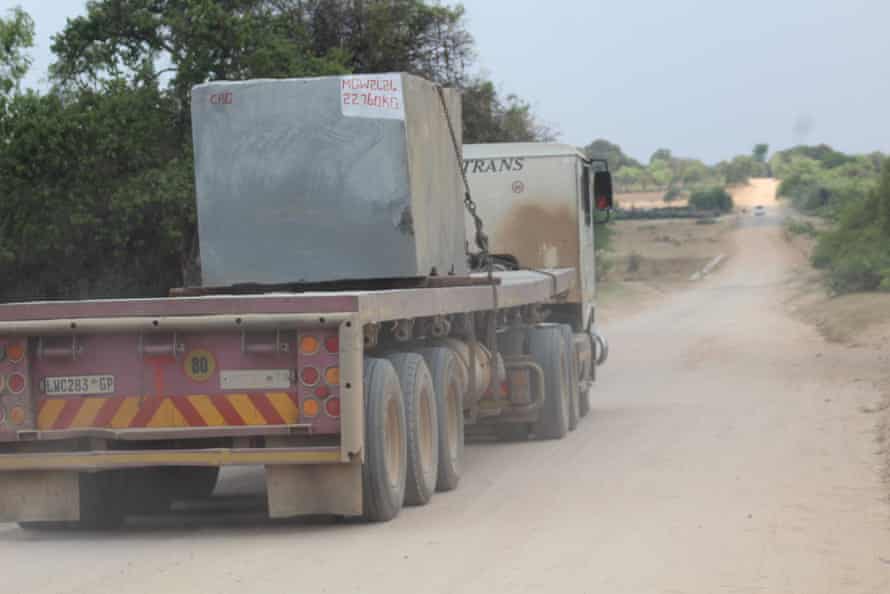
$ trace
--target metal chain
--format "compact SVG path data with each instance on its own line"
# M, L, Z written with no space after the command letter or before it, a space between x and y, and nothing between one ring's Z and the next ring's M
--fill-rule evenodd
M444 113L458 167L464 187L464 204L473 219L476 234L475 241L480 251L477 255L486 266L488 279L492 287L493 301L493 306L488 315L486 336L488 347L493 354L497 354L497 318L499 307L499 299L497 287L493 276L494 268L494 261L489 255L489 240L483 229L483 222L477 213L477 207L472 197L471 192L464 165L461 146L458 141L442 86L436 85L437 91ZM496 374L492 374L492 384L488 387L493 389Z
M461 146L458 142L457 137L444 94L443 86L437 85L437 90L440 102L444 112L454 152L458 162L458 167L464 187L464 204L467 210L473 219L476 234L475 241L484 259L488 259L489 240L483 229L483 222L477 213L477 207L472 197L464 165Z

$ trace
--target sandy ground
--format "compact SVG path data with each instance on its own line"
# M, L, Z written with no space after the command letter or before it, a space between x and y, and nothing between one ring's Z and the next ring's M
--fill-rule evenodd
M683 290L673 291L635 315L600 320L613 345L612 360L601 371L592 414L564 441L468 446L466 474L458 491L437 495L429 506L405 510L393 523L265 522L247 509L238 514L182 513L159 519L139 519L121 533L28 533L13 525L0 525L0 565L3 593L215 593L272 592L491 593L506 592L838 594L890 592L890 526L876 411L882 401L881 374L889 365L879 352L826 341L815 327L798 320L789 309L802 256L783 239L779 219L771 212L768 217L746 218L732 234L735 255L713 275ZM236 469L226 474L220 493L249 495L260 486L258 474ZM247 497L222 502L250 503Z

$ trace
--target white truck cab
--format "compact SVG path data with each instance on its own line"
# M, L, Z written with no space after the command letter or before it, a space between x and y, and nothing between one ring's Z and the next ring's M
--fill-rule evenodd
M593 201L595 171L607 169L604 162L590 160L574 146L556 143L494 143L463 145L464 168L479 215L483 221L493 254L507 254L516 258L521 267L535 269L574 268L577 276L575 287L568 296L568 303L577 307L577 325L586 328L593 311L596 287L594 235L596 211L609 208L599 200ZM611 201L611 191L599 190L605 200ZM468 238L474 235L468 228Z

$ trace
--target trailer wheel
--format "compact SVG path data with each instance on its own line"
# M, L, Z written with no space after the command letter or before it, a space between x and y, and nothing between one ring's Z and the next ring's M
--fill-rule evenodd
M431 374L437 401L438 433L439 437L439 452L438 475L436 487L438 491L450 491L457 487L460 479L464 446L463 396L466 384L464 379L465 375L460 360L450 348L436 347L421 351Z
M422 505L428 503L435 491L438 473L439 451L439 443L436 396L431 375L423 357L415 353L398 353L388 357L392 363L399 377L405 408L407 435L407 479L405 497L405 503L409 505Z
M405 497L407 458L405 411L398 375L389 360L366 358L364 367L365 433L365 458L362 470L363 486L363 512L366 519L374 522L387 521L398 515Z
M572 431L577 428L580 416L580 387L577 358L574 345L574 336L571 326L564 324L560 325L563 334L563 338L566 350L568 354L568 364L567 387L569 391L571 404L570 408L569 425L569 430Z
M568 433L571 407L571 395L567 385L569 370L569 354L566 350L563 329L558 325L539 325L529 330L529 352L543 368L546 389L545 400L540 419L536 425L535 433L540 437L546 439L561 439Z
M579 413L581 418L585 417L589 414L591 410L591 406L590 395L591 388L588 384L580 394L579 399Z

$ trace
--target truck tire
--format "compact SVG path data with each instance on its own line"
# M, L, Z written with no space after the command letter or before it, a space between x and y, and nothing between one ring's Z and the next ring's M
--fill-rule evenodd
M366 358L364 368L365 434L365 457L362 470L363 488L363 510L365 519L374 522L388 521L398 515L405 499L407 446L404 405L398 376L390 361L383 359Z
M546 391L544 405L541 411L541 416L535 427L535 432L538 437L545 439L561 439L568 433L571 407L571 396L567 384L569 369L569 355L566 351L563 329L559 325L538 325L529 331L529 349L532 356L544 370L545 387Z
M581 391L579 398L579 413L581 418L585 417L589 414L591 409L590 392L591 388L589 385Z
M423 505L429 502L435 490L438 476L439 446L437 411L437 402L431 375L423 357L416 353L399 353L388 356L399 377L405 408L407 435L407 479L405 497L405 505Z
M437 401L438 433L439 437L439 452L438 475L436 487L438 491L450 491L458 486L461 474L464 446L463 394L466 388L462 364L457 356L451 349L444 347L423 349L422 353L431 374Z
M570 392L571 402L569 422L569 430L572 431L577 428L580 417L580 387L577 358L574 345L574 334L571 326L564 324L560 324L562 331L566 350L569 355L569 365L567 382L567 386Z

